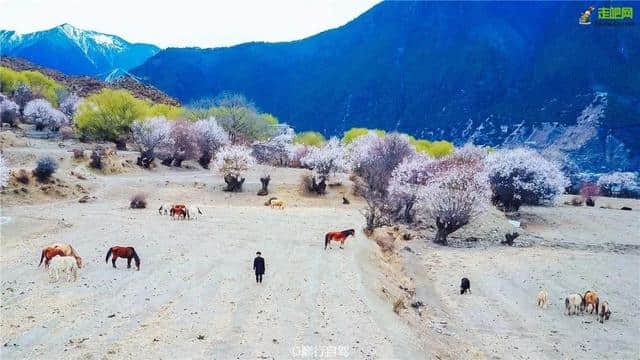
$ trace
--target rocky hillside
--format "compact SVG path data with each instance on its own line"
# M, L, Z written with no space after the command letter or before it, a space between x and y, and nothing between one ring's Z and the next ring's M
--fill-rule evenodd
M142 99L147 99L157 103L162 103L172 105L180 105L179 101L171 97L152 86L144 84L130 76L120 77L111 82L106 82L90 76L74 76L66 75L58 71L41 67L23 59L3 56L0 59L0 66L7 67L16 70L37 70L61 83L70 91L84 97L92 93L97 92L106 87L116 89L125 89L129 91L136 97Z
M118 36L80 29L68 24L62 24L51 29L27 34L19 34L13 31L0 30L0 47L3 55L21 57L45 67L53 68L70 75L91 75L104 79L115 71L121 70L125 71L142 63L161 49L153 45L130 43Z
M494 146L527 144L542 148L551 146L571 161L566 166L592 172L640 169L640 71L632 71L640 66L640 26L580 26L577 20L586 5L578 2L383 2L344 26L298 41L278 43L249 43L226 48L204 49L192 48L163 50L130 72L185 102L229 91L243 93L261 108L300 130L321 130L327 135L337 134L354 126L397 130L430 139L449 139L459 144L470 140ZM600 109L598 114L585 123L585 114ZM594 2L594 6L611 6L610 2Z

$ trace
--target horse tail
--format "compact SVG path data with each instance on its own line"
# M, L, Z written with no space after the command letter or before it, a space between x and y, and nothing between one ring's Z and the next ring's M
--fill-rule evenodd
M595 308L596 315L598 315L599 300L598 296L596 299Z
M129 247L129 248L132 252L132 256L134 259L137 267L139 268L140 263L140 259L138 255L133 247Z
M42 264L43 260L45 257L45 255L46 249L43 249L41 255L40 263L39 263L38 267Z
M330 239L330 235L328 232L325 236L325 244L324 249L326 250L328 243L329 245Z
M112 248L109 248L109 249L106 255L105 261L107 264L112 253Z

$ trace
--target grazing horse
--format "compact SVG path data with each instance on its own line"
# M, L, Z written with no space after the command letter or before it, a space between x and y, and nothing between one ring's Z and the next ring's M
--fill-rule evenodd
M270 207L273 208L278 208L282 210L284 210L285 204L284 200L280 199L275 199L270 202Z
M594 309L595 309L596 315L598 315L599 299L596 292L594 292L590 290L589 290L585 292L582 302L582 307L587 309L587 313L588 312L592 314Z
M186 205L180 204L172 205L172 206L170 210L170 215L174 220L177 216L178 219L182 218L183 219L190 219L189 211Z
M77 265L78 268L82 268L83 262L82 264L82 259L77 253L73 247L69 244L65 244L58 243L54 244L53 244L49 247L55 248L59 248L64 251L65 256L71 256L75 258Z
M49 267L49 264L52 258L56 256L65 256L65 254L63 250L59 248L53 247L47 247L42 250L40 262L38 266L39 267L42 263L44 258L44 263L45 263L44 267L47 268Z
M332 240L333 241L339 242L341 243L340 248L343 249L344 242L346 241L348 236L355 236L355 230L353 229L349 229L347 230L334 232L330 232L325 235L325 250Z
M565 300L565 306L566 314L569 315L581 313L583 313L584 309L582 296L579 294L577 294L573 293L575 294L570 294Z
M73 281L77 281L77 269L78 271L77 260L72 256L57 256L52 259L49 269L49 275L51 279L55 278L56 283L60 278L60 273L65 273L67 282L71 282L71 277L73 277Z
M547 300L548 296L547 292L543 289L538 294L536 299L538 307L545 309L547 308Z
M140 269L140 259L134 248L130 247L114 246L109 249L106 256L106 264L109 260L109 257L113 255L112 260L112 264L113 268L116 268L116 260L118 257L127 258L128 262L127 268L131 268L131 263L132 257L135 261L136 267L138 272Z
M467 292L470 294L471 294L470 284L470 280L467 278L465 277L461 279L460 292L461 295Z
M603 301L603 302L599 304L599 319L600 323L604 323L604 320L609 320L611 313L611 311L609 305L607 301Z

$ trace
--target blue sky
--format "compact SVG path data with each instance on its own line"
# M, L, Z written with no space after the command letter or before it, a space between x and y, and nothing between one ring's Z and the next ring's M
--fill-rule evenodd
M214 1L196 0L161 1L156 0L0 0L0 29L13 30L24 33L48 29L66 22L80 28L118 35L131 42L148 42L162 47L177 46L181 47L190 46L208 47L227 46L250 41L286 41L300 39L347 23L376 4L380 0L238 0Z

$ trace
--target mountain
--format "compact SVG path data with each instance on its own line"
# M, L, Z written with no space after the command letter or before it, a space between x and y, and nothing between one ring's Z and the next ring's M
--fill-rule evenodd
M618 26L578 25L578 19L589 4L569 2L382 2L346 25L299 41L275 43L248 43L226 48L169 48L158 53L130 72L186 103L199 98L213 96L224 91L240 92L257 103L259 107L301 130L319 130L334 136L353 126L396 130L431 139L448 139L460 144L470 140L489 145L525 144L542 148L551 147L570 159L569 165L579 170L600 171L639 169L640 162L640 26ZM602 110L586 124L580 118L591 106ZM617 2L596 2L592 5L624 6ZM577 131L585 132L580 136L567 135Z
M69 91L75 93L81 97L85 97L93 93L99 92L102 88L123 89L128 90L135 97L141 99L146 99L156 103L161 103L170 105L179 106L180 102L157 89L147 84L142 83L137 79L127 74L110 81L106 82L90 76L77 76L67 75L55 70L41 67L23 59L3 56L0 56L0 66L9 68L17 71L32 70L38 71L62 84Z
M48 30L26 34L18 34L14 31L0 30L0 54L5 56L20 57L42 66L56 69L70 75L88 75L103 78L110 74L128 70L141 64L147 59L161 50L154 45L144 44L132 44L117 36L79 29L69 24L64 24Z

